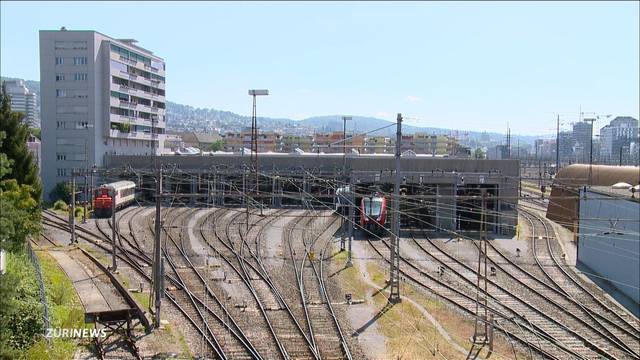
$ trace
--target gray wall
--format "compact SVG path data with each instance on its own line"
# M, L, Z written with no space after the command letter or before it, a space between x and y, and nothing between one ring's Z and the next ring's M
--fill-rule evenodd
M598 276L611 279L611 285L630 297L637 303L640 302L640 296L638 288L640 284L640 240L639 235L640 203L633 201L613 198L596 192L587 191L586 200L581 192L578 250L578 261L589 268ZM615 223L613 228L610 219Z

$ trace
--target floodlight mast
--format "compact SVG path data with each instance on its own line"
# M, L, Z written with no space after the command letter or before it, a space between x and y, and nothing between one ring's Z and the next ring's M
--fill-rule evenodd
M266 89L248 89L248 94L253 97L252 125L251 132L251 161L253 169L255 173L255 190L256 202L259 195L259 186L258 163L258 149L257 140L258 140L257 127L256 96L265 96L269 95L269 91Z

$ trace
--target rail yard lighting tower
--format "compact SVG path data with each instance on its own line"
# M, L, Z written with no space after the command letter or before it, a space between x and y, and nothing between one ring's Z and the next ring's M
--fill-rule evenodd
M256 99L257 96L265 96L269 95L269 91L266 89L257 90L255 89L248 90L248 94L253 97L252 117L251 140L251 163L253 168L255 172L255 184L256 188L255 191L256 201L259 195L259 185L258 162L258 133L257 122Z

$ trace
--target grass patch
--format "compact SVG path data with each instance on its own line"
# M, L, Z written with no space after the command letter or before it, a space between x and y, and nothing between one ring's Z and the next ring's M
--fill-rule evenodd
M414 305L404 301L396 310L397 305L387 313L390 314L388 324L382 326L384 334L388 339L388 344L393 352L394 357L399 356L403 358L413 358L420 357L420 346L406 347L419 339L414 336L406 340L407 325L406 320L416 325L411 327L417 332L422 331L427 345L431 351L436 349L447 358L458 358L461 354L452 347L445 338L438 334L435 328ZM436 299L426 296L421 289L410 283L401 282L401 291L402 297L408 297L417 303L429 312L447 332L455 343L467 350L471 349L471 344L469 340L473 335L474 323L471 319L461 316L454 312L442 302ZM500 337L494 337L494 351L490 358L503 359L513 359L513 350L510 344ZM367 271L377 285L384 286L386 277L385 273L381 271L378 265L369 262L367 266ZM527 354L518 352L518 358L527 358ZM485 357L488 353L486 349L481 351L480 356ZM386 295L379 296L386 302ZM377 305L385 305L378 300ZM403 326L397 330L399 325Z
M69 329L78 328L90 328L93 326L84 323L84 310L71 281L59 266L54 258L44 251L36 251L42 270L46 296L49 305L51 328L65 328ZM72 358L78 347L86 344L86 340L82 340L70 338L55 338L50 342L42 339L29 348L24 355L24 359L61 359Z
M390 307L383 311L388 305L388 292L379 292L365 283L356 263L354 266L343 270L336 275L344 292L351 292L356 299L364 299L367 303L378 311L377 331L385 337L386 352L385 357L397 359L442 358L454 359L465 357L442 336L421 311L418 307L408 301L403 301ZM467 350L471 347L469 339L473 332L473 321L455 313L443 302L425 295L424 290L419 289L408 283L401 282L401 293L404 298L410 298L431 314L448 333L454 343ZM367 277L378 286L384 287L388 276L383 267L373 262L366 262ZM513 353L510 345L504 339L496 337L494 343L494 352L490 358L495 359L513 359ZM527 358L527 354L518 352L518 358ZM484 349L480 356L487 356Z

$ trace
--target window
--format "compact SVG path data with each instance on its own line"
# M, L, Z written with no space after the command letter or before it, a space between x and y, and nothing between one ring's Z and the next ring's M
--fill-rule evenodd
M127 65L124 64L114 60L111 60L111 68L122 72L127 72Z
M111 91L111 97L117 98L122 101L129 101L129 95L122 93L114 91Z
M56 41L55 44L55 49L58 50L86 50L87 48L87 42L85 41Z
M58 106L57 109L57 113L87 113L88 111L88 107L86 106Z
M74 76L74 81L86 81L88 77L87 73L75 73Z
M55 60L55 64L58 65L62 65L64 64L64 60L63 57L56 57Z
M65 81L65 74L56 74L56 81Z
M57 153L56 157L58 161L66 160L66 154L64 153Z
M86 65L87 63L87 57L73 57L74 65Z
M56 89L56 97L60 98L62 97L66 97L66 90L62 89Z
M68 172L66 168L58 168L57 171L57 176L62 177L67 176Z

